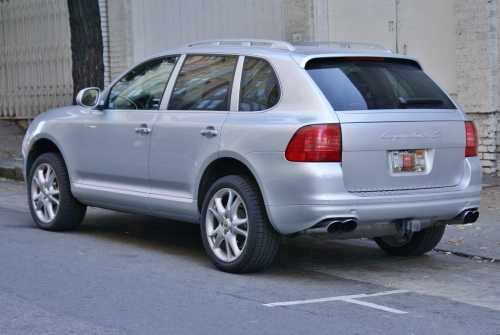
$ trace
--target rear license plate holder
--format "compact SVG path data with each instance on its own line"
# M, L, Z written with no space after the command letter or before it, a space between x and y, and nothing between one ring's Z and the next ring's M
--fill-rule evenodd
M426 168L425 150L421 149L413 149L409 150L402 150L390 151L390 154L392 166L392 173L404 173L425 172Z

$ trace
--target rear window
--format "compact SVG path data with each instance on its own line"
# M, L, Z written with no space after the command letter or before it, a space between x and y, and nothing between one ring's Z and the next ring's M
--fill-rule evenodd
M345 58L322 58L310 60L305 68L335 110L341 111L358 110L404 109L456 109L454 105L444 92L424 73L417 63L410 61L397 59L356 57L349 57Z

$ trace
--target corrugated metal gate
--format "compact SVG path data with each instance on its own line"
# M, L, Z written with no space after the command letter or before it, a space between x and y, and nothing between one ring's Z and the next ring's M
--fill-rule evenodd
M21 119L33 118L45 110L55 107L72 104L73 84L71 70L72 63L71 55L69 16L66 0L5 0L0 2L0 117Z

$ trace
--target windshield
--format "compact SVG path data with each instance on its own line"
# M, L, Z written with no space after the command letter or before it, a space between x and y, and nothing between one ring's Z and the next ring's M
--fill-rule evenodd
M335 110L341 111L356 110L405 109L455 109L454 104L435 82L424 73L416 62L398 59L357 57L348 57L346 58L320 58L309 61L305 68Z

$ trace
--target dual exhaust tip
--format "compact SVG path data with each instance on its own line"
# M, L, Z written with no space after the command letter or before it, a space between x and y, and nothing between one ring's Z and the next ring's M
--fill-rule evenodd
M327 232L330 233L349 233L353 231L357 228L357 221L353 219L348 219L346 220L341 221L339 220L335 220L328 224L327 228Z
M467 210L461 213L461 215L463 224L473 223L476 222L479 216L479 212L476 210Z
M479 216L479 212L475 209L470 209L462 211L459 215L458 215L449 221L449 224L466 224L473 223L477 221Z

